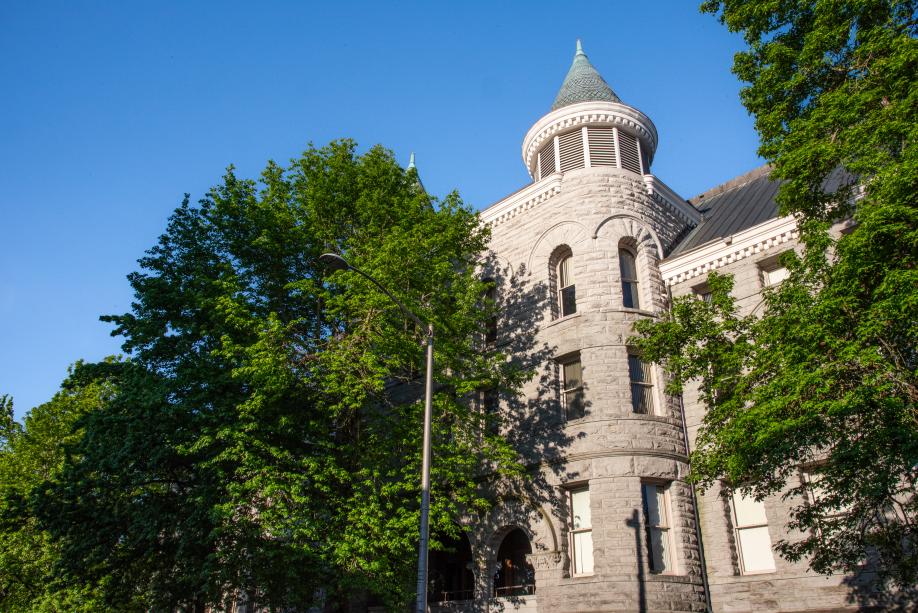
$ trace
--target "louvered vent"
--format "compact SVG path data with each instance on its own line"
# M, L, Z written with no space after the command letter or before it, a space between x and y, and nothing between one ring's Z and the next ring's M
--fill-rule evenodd
M619 130L618 134L622 168L629 170L636 173L641 174L641 168L639 155L637 145L637 139L633 136Z
M555 164L554 145L553 140L550 140L542 149L539 153L539 162L540 178L547 177L555 172Z
M588 127L588 135L591 166L617 166L614 139L614 133L612 128L595 127Z
M578 130L560 135L559 140L560 166L562 172L585 167L582 134L582 130Z

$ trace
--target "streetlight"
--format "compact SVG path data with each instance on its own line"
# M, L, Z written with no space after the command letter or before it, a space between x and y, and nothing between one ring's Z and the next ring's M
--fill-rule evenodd
M373 277L352 265L339 255L332 253L324 253L317 258L331 271L349 270L360 274L371 282L400 308L402 312L418 325L422 329L427 328L425 400L422 460L422 489L419 550L418 555L418 569L416 605L416 613L426 613L429 527L431 447L433 356L434 329L432 324L426 324Z

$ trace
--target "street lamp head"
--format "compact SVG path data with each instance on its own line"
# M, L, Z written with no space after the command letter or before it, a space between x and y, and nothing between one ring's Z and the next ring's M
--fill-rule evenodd
M332 253L324 253L317 258L331 271L344 270L351 268L350 264L339 255Z

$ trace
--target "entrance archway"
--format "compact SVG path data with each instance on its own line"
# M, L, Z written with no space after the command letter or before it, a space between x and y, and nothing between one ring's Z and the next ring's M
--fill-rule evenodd
M445 550L430 550L428 569L428 602L440 602L469 600L474 597L474 575L472 571L473 561L471 548L468 538L464 533L460 533L458 538L441 538L440 540L446 546Z
M532 547L528 537L522 529L515 528L505 536L498 550L497 559L498 568L494 576L494 596L520 596L535 594L535 575L533 567L527 560L527 555L532 554Z

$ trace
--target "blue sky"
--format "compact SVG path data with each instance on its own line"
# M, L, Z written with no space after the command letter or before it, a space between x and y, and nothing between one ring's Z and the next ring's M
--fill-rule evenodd
M128 311L132 295L125 277L154 242L185 192L198 200L232 162L243 176L256 176L269 158L285 163L311 143L351 136L364 148L379 142L393 150L404 164L413 150L426 188L438 196L456 188L474 208L483 208L530 181L519 155L523 135L548 109L570 65L578 36L592 62L623 101L640 109L655 122L661 139L652 171L686 198L760 165L752 121L738 101L739 83L729 71L733 56L743 43L690 1L625 2L373 2L159 2L8 2L0 4L0 393L13 394L18 416L51 397L75 359L96 360L119 351L120 343L97 316Z

